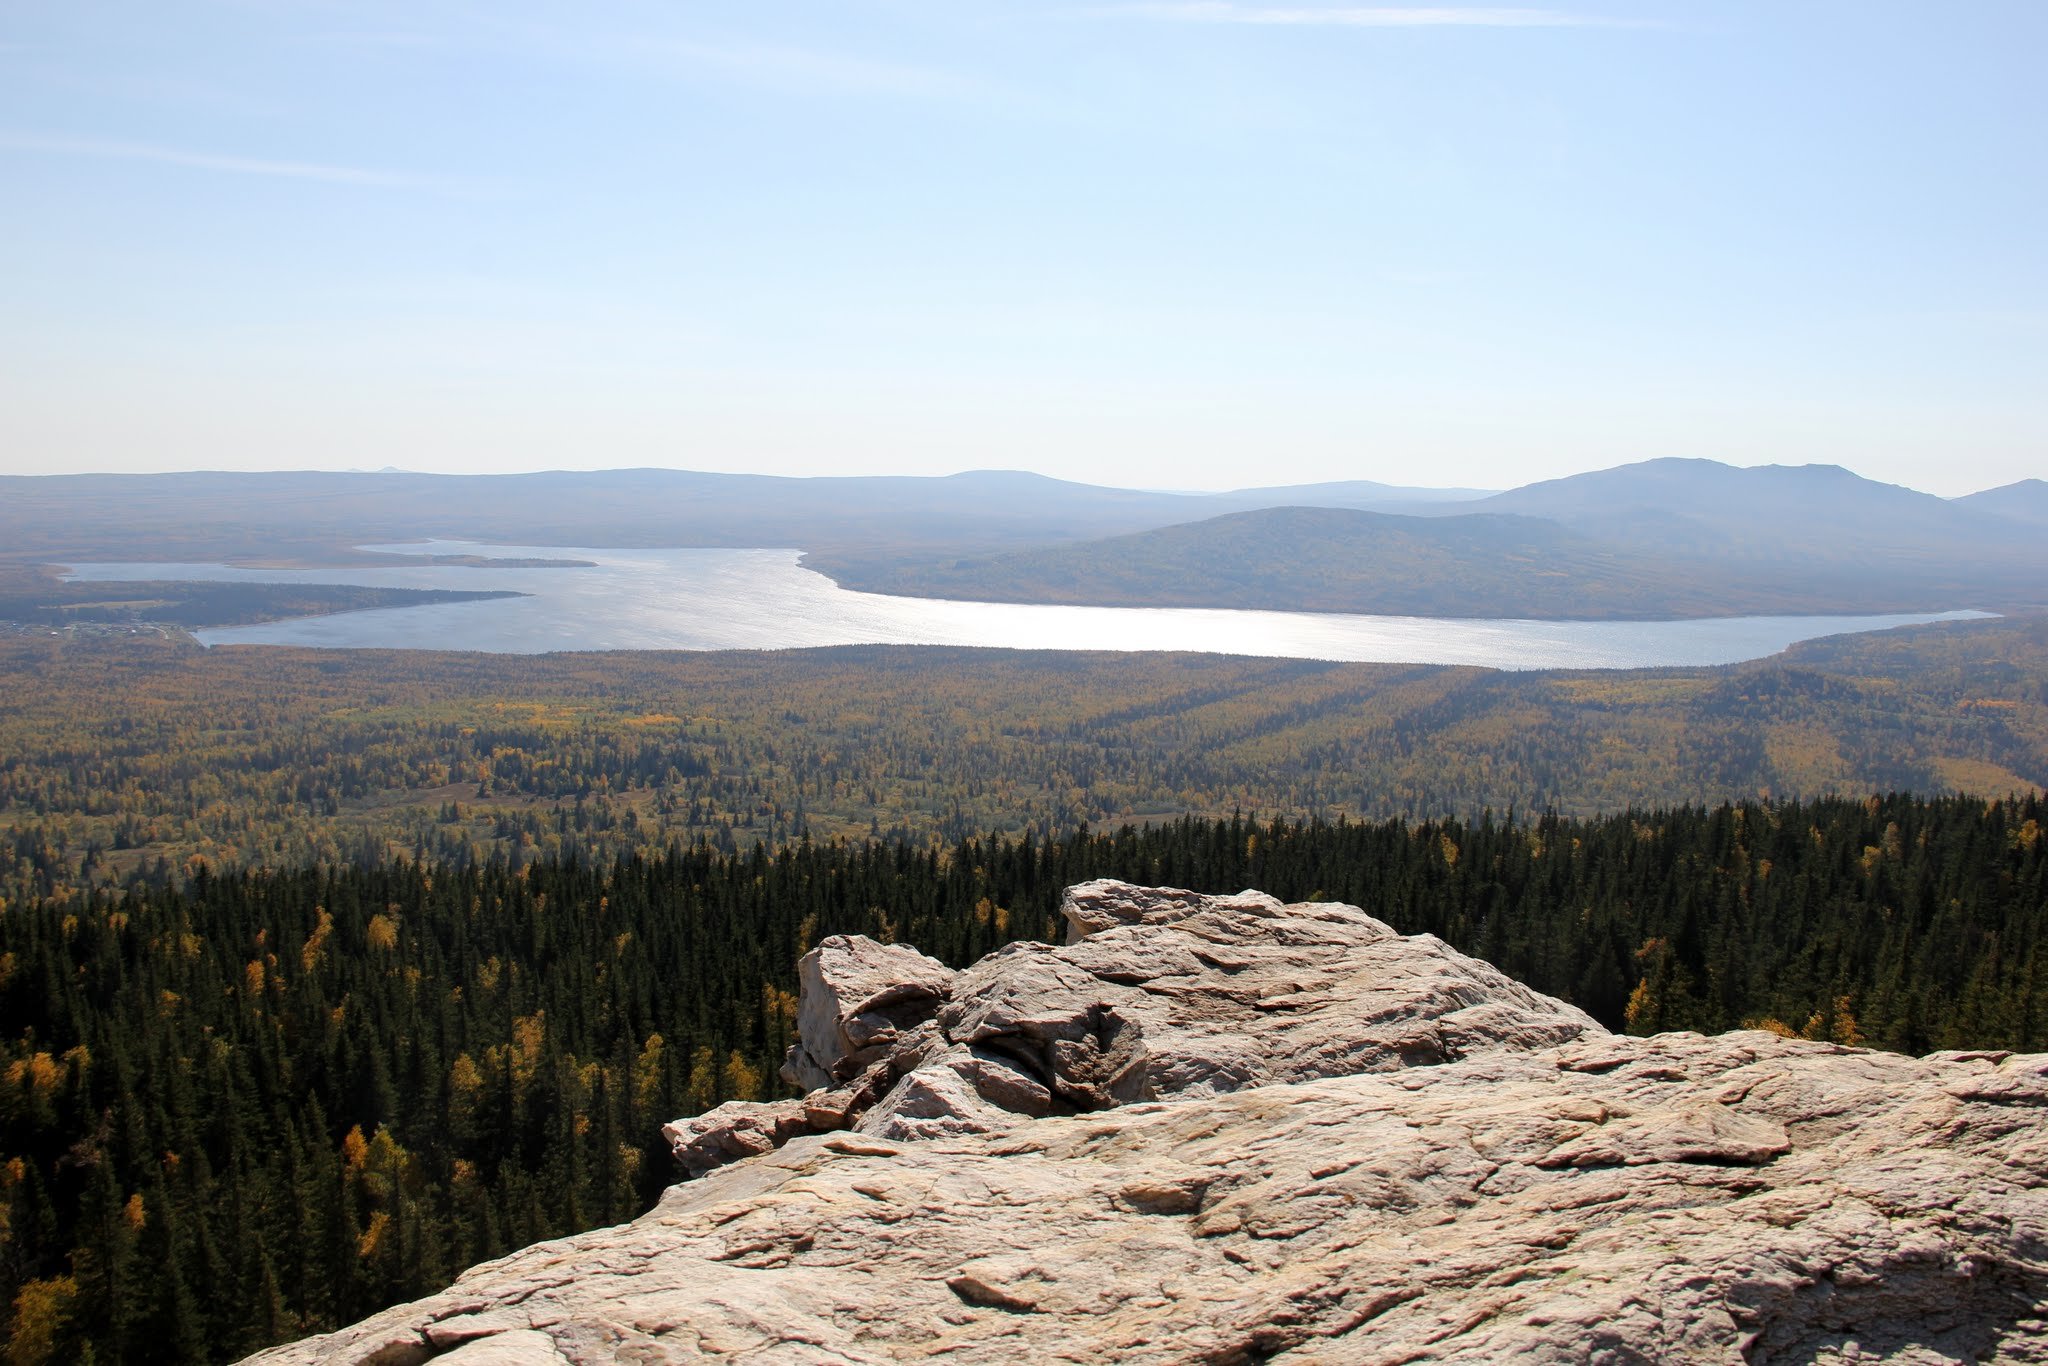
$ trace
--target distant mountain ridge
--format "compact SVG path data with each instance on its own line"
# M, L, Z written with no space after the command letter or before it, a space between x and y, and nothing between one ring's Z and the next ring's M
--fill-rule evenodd
M1660 459L1535 483L1479 501L1468 510L1510 512L1551 518L1583 532L1624 543L1669 547L1676 527L1686 549L1730 548L1799 557L1821 548L1831 555L1847 551L1951 549L2024 541L2025 529L1983 507L1865 478L1837 465L1735 467L1703 459Z
M1167 607L1209 607L1473 618L1618 619L1945 610L1995 591L2007 600L2030 585L2018 574L1992 578L1921 564L1908 573L1873 573L1868 566L1790 574L1767 562L1697 551L1658 554L1646 545L1595 539L1549 519L1497 512L1418 516L1335 508L1278 508L1230 514L1200 522L1062 546L1026 549L987 557L850 567L838 575L847 586L875 592L988 601Z
M1247 504L1247 510L1261 506L1314 506L1347 507L1371 510L1393 505L1406 506L1431 503L1464 503L1489 497L1497 491L1463 488L1433 488L1400 486L1365 480L1352 480L1299 485L1285 485L1235 490L1208 496L1220 502Z
M1102 539L946 561L844 566L845 582L879 591L974 599L1166 606L1212 606L1460 616L1646 617L1941 610L1965 605L2009 609L2048 604L2048 551L2038 525L2022 520L2042 491L2018 485L1960 501L1866 479L1836 465L1735 467L1708 460L1660 459L1547 481L1472 500L1415 502L1396 516L1351 510L1268 509Z
M308 472L197 472L155 475L0 476L0 554L13 558L198 559L250 556L346 561L351 546L434 537L526 545L618 547L792 546L819 554L881 555L974 550L1063 542L1201 520L1223 511L1271 505L1268 493L1174 494L1080 484L1022 471L974 471L945 477L887 476L792 477L653 469L499 475ZM1326 485L1304 489L1293 501L1316 503L1356 498L1357 485ZM1434 492L1374 485L1390 501L1413 502Z
M1964 496L1952 501L1976 510L2014 520L2048 526L2048 481L2032 478Z
M1019 471L980 470L941 478L882 476L804 478L649 469L486 476L326 473L99 475L0 478L0 557L17 561L222 559L299 565L361 561L357 546L441 537L531 547L798 547L809 565L856 589L963 599L1258 608L1462 616L1653 617L2048 607L2048 484L2033 479L1953 500L1863 478L1837 465L1736 467L1703 459L1656 459L1491 493L1350 481L1196 494L1106 488Z

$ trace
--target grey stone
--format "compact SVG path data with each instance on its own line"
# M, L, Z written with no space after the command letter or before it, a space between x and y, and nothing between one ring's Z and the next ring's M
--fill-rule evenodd
M862 936L832 936L799 959L800 997L797 1044L792 1045L782 1070L785 1080L808 1091L828 1087L851 1078L887 1051L901 1033L931 1018L950 993L953 972L941 963L907 946L885 945Z

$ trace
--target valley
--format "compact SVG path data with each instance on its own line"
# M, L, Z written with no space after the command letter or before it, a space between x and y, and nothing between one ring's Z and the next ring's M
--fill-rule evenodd
M1787 1057L2045 1046L2043 787L2048 781L2048 629L2022 513L1926 505L1819 479L1844 512L1745 516L1690 487L1659 515L1582 514L1533 485L1531 510L1346 483L1209 501L998 476L802 486L644 472L608 478L425 484L408 477L165 478L149 500L86 480L35 485L40 514L0 501L14 537L0 587L0 1144L0 1290L11 1353L24 1359L227 1360L440 1291L465 1265L644 1214L679 1175L661 1128L728 1104L797 1106L776 1070L801 1033L796 959L839 933L923 946L949 967L1056 933L1062 890L1098 875L1224 892L1255 885L1305 905L1355 901L1401 932L1433 934L1617 1031L1761 1029Z

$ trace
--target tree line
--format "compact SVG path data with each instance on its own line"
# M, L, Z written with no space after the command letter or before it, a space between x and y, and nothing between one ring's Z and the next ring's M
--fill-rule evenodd
M334 1325L443 1286L461 1267L536 1240L630 1218L648 1207L673 1175L657 1126L724 1100L781 1094L774 1072L794 1030L796 957L828 933L910 942L958 965L1015 938L1054 936L1060 891L1092 877L1356 902L1404 932L1432 932L1622 1029L1758 1027L1917 1052L1940 1047L2048 1048L2048 814L2039 795L2000 801L1899 796L1681 807L1591 817L1494 815L1425 821L1195 819L1054 837L997 833L954 841L810 840L725 852L704 841L610 859L410 861L231 872L201 863L164 884L33 898L0 913L0 1295L12 1360L213 1361Z

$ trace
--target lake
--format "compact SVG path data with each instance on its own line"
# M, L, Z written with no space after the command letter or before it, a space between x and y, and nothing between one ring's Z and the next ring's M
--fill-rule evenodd
M1753 617L1654 622L1473 620L1211 609L1128 608L973 603L850 592L799 563L800 551L783 549L625 550L434 543L376 548L402 552L590 560L581 568L490 568L441 564L282 570L179 563L75 564L69 577L81 580L206 580L359 584L389 587L519 591L527 597L374 610L200 631L202 643L534 653L557 651L777 649L857 644L919 644L1027 649L1187 651L1345 661L1475 665L1506 669L1703 666L1761 658L1816 636L1984 616L1977 612L1859 616Z

